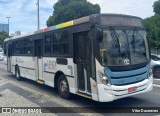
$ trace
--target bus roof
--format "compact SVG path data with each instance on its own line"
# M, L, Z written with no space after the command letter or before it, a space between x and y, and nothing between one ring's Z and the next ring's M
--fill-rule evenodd
M7 41L20 38L25 37L32 35L34 35L34 32L30 32L32 33L23 34L23 35L16 36L9 38L8 38L3 41Z
M89 16L88 16L77 19L63 23L53 26L42 29L29 34L17 36L6 39L4 40L6 41L16 39L23 37L25 37L36 34L45 32L49 32L50 31L59 29L72 26L75 25L91 22L92 23L97 22L101 22L101 25L114 26L134 26L144 28L144 26L142 22L142 19L138 17L134 16L118 14L94 14Z

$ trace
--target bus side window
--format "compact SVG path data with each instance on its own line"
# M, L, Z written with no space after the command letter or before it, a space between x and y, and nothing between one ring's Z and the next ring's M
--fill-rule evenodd
M45 36L45 53L44 54L48 56L52 55L51 54L51 36L52 35L48 34L46 35Z
M68 33L69 32L66 31L62 32L61 40L62 38L61 43L61 47L60 47L62 55L63 54L68 54Z
M62 55L60 56L64 55L66 56L67 54L68 56L68 32L66 31L60 31L62 32L57 32L53 33L53 45L52 43L53 51L53 55Z
M33 43L32 39L27 38L25 39L24 39L23 43L24 55L29 56L27 55L32 55L33 53Z
M22 41L23 42L24 41L20 40L18 41L16 41L15 44L15 50L14 51L15 55L22 55L23 53L23 48L24 50L23 45Z

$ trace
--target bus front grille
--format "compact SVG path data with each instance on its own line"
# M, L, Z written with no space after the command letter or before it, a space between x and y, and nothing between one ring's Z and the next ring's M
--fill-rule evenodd
M147 72L144 72L134 75L118 76L119 77L111 76L110 79L112 84L115 85L121 86L122 85L127 85L132 84L143 81L144 80L148 77L148 73Z

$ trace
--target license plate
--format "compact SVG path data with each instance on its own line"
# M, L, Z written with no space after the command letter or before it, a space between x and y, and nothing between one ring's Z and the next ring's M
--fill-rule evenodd
M128 92L131 93L136 91L137 89L137 87L130 87L132 88L128 88Z

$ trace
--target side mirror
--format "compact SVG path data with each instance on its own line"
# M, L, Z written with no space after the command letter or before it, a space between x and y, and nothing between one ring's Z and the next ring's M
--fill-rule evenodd
M97 41L102 42L103 40L103 30L102 32L101 28L96 28L96 35Z

